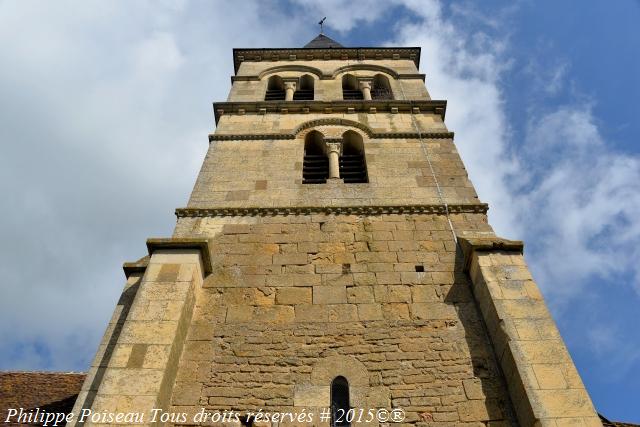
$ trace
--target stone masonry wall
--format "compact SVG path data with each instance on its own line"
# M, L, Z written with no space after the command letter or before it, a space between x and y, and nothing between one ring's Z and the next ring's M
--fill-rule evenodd
M441 204L440 198L428 163L427 152L445 199L449 203L479 203L476 193L451 139L424 139L422 143L419 139L365 139L365 154L369 180L367 184L313 185L302 185L302 172L305 131L297 139L290 140L218 141L212 143L189 202L188 207L246 207L331 206L350 205L354 206L412 204ZM319 126L314 128L324 133L340 135L350 127L343 126Z
M294 215L269 217L180 218L176 231L176 237L210 237L214 268L197 295L193 319L178 370L172 401L175 412L194 412L203 407L209 410L290 410L329 407L329 383L335 376L344 375L352 386L352 406L367 408L403 408L407 413L406 424L429 425L478 425L491 421L493 426L511 418L511 406L479 313L473 301L468 277L464 272L444 215L388 215L372 216ZM477 233L492 233L483 214L452 215L454 228Z

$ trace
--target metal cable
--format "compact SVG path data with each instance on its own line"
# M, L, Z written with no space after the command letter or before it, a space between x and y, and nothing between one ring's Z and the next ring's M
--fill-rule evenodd
M432 164L430 156L418 125L412 108L411 113L411 117L412 123L418 135L420 142L422 150L426 158L431 174L436 185L436 189L441 203L445 208L445 212L448 224L454 240L457 245L457 238L450 216L449 208L438 181ZM400 86L404 100L407 100L401 81L398 82Z

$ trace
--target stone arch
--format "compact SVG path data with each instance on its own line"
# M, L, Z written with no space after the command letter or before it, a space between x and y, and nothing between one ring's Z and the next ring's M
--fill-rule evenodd
M350 71L357 71L361 70L370 71L376 71L385 74L394 79L399 79L399 74L395 71L385 66L370 64L352 64L337 68L333 73L332 76L334 79L341 74L346 73Z
M330 386L333 380L338 376L343 376L349 383L351 387L369 387L369 373L365 365L353 356L338 355L334 355L323 358L315 364L311 373L311 383L315 385L326 386Z
M291 71L305 73L309 73L313 75L319 79L321 79L323 75L321 70L317 68L309 66L303 65L281 65L279 66L274 66L260 72L261 73L257 76L261 79L272 74L287 71Z
M337 118L322 118L320 119L316 119L305 122L299 125L293 130L293 134L297 136L304 130L313 128L318 126L329 125L341 126L355 128L364 133L368 137L372 137L373 133L372 129L366 125L356 121L347 119Z
M390 392L386 386L370 386L370 374L365 365L354 356L346 355L331 355L318 360L313 367L308 381L296 384L294 391L294 407L329 407L331 387L333 380L340 375L348 381L350 396L350 404L354 407L390 407Z

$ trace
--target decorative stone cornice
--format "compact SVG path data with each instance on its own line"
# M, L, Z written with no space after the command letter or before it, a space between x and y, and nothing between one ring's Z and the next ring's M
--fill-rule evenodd
M282 71L298 71L304 73L311 73L316 75L321 80L333 80L336 78L331 74L320 74L313 72L313 68L305 69L304 67L288 66L282 66L273 71L270 69L267 71L271 71L271 74L275 74ZM425 81L426 75L422 73L395 73L395 78L399 80L408 80L415 79ZM240 81L260 81L261 79L260 75L241 75L239 76L231 76L231 82ZM361 68L363 69L373 71L366 67Z
M384 112L395 113L431 113L439 115L444 122L446 112L447 100L374 100L368 101L336 100L334 101L257 101L235 102L218 102L213 104L216 125L221 116L227 114L260 114L275 113L279 114L292 113L354 113L359 112L372 113Z
M401 48L393 47L354 47L352 48L326 48L322 49L312 48L286 48L274 49L270 48L258 49L237 48L233 50L234 68L234 72L237 73L241 63L245 61L259 62L260 61L289 61L330 60L373 60L408 59L414 61L417 69L419 67L420 57L420 47L405 47Z
M484 203L474 204L457 204L445 206L441 204L419 205L387 205L365 206L325 206L285 207L230 207L208 208L179 208L175 211L177 218L194 217L253 216L301 215L320 214L351 215L371 215L398 214L446 214L448 209L449 213L472 213L485 214L488 210L488 205Z
M219 134L215 133L209 135L209 141L246 140L282 140L295 139L299 133L307 129L311 129L318 126L339 126L355 128L361 131L370 139L415 139L419 138L428 139L454 139L454 133L446 131L440 132L426 132L418 134L417 132L375 132L368 126L358 121L335 117L327 117L318 119L310 120L300 124L289 133L255 134Z
M295 139L296 135L292 133L288 134L209 134L209 142L213 141L262 140L284 140ZM405 133L399 132L397 133L374 133L369 136L372 139L417 139L421 137L424 139L454 139L454 132L438 132L420 133L422 134L406 132Z

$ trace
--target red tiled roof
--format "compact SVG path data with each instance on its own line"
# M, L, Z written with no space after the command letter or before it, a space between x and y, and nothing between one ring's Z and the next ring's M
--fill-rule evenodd
M0 422L7 426L26 425L41 425L37 424L22 424L13 422L5 424L8 408L23 408L25 412L32 409L39 408L48 412L60 412L69 413L72 409L86 375L82 373L38 372L0 372Z

